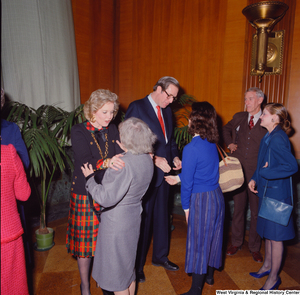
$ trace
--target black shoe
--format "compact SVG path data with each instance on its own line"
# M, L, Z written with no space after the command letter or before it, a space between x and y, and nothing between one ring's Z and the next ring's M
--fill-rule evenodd
M152 262L152 265L157 266L161 266L165 268L166 270L175 271L179 270L179 267L175 264L168 260L166 262L160 263Z
M137 272L137 274L136 281L141 283L145 282L145 276L143 271L139 271L141 272Z
M189 290L188 292L180 294L181 295L186 295L195 294L195 290ZM202 288L199 287L197 291L196 290L197 294L202 294Z
M214 278L206 278L205 281L208 285L213 285L214 283Z
M109 291L102 289L103 295L114 295L114 292Z

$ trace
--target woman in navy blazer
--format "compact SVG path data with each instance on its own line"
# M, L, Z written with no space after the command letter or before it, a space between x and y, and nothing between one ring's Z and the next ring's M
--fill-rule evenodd
M268 103L265 107L261 116L261 126L266 128L268 132L261 141L256 171L248 185L251 191L258 194L259 198L259 210L261 205L265 187L267 186L265 197L266 196L291 205L291 183L290 178L298 169L297 161L291 152L290 142L286 133L290 130L290 124L287 111L283 105L278 103ZM262 289L269 290L277 289L282 281L278 275L281 264L283 252L283 241L293 239L295 235L292 216L287 226L281 225L258 216L257 223L257 231L260 236L265 239L265 259L263 265L258 272L250 273L253 277L260 278L269 275Z
M70 205L66 241L67 252L76 257L81 280L80 288L83 295L90 294L90 269L95 252L98 233L99 222L88 199L87 192L85 186L86 182L81 170L82 165L87 162L92 165L94 171L110 168L117 170L123 168L124 163L121 159L123 152L117 143L119 139L119 134L116 126L111 122L118 111L119 105L118 96L108 90L102 89L98 89L92 93L89 99L85 102L84 111L85 121L72 127L71 132L72 147L74 154L74 168L71 189ZM94 205L97 211L100 209L100 205L96 203ZM113 293L103 290L103 294L111 294Z

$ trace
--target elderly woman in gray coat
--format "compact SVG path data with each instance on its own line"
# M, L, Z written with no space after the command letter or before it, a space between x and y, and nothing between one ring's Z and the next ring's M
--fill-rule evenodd
M119 127L121 143L119 143L121 147L125 152L122 159L125 163L125 167L117 171L109 168L105 173L101 184L97 184L93 177L88 178L93 172L91 165L85 164L82 170L87 179L86 188L96 202L105 208L101 216L101 221L99 225L98 238L98 242L96 246L92 275L102 289L112 291L119 295L128 294L133 295L135 292L135 261L140 229L142 206L141 200L147 189L151 181L153 174L153 162L150 154L156 138L146 123L136 118L132 117L121 123Z

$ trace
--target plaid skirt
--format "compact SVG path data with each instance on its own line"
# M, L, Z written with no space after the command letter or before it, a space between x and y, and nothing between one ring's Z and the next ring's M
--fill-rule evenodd
M91 207L90 208L88 197L85 195L80 195L72 193L70 201L70 207L68 223L66 239L66 246L69 253L75 256L82 257L93 257L95 252L97 237L98 232L99 222ZM98 210L100 209L100 204L94 203L95 208Z
M225 209L225 205L223 195L219 186L216 190L207 192L197 193L192 193L190 202L187 239L186 248L186 256L185 269L186 273L206 274L208 265L215 268L220 268L222 264L222 254L223 232Z

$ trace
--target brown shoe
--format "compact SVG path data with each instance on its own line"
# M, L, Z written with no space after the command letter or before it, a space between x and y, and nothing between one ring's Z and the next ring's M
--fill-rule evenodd
M227 248L226 254L230 256L234 255L238 252L237 251L241 249L241 246L238 247L236 246L231 245L228 249Z
M258 251L254 252L251 252L252 256L254 260L255 261L260 263L263 262L263 258L260 252Z

